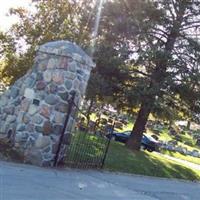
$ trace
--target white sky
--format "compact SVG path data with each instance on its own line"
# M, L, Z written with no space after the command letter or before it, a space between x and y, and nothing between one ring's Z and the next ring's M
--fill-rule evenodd
M13 8L22 7L30 9L31 7L31 0L0 0L0 30L7 31L12 24L16 22L17 22L17 18L13 16L5 16L7 15L10 8Z

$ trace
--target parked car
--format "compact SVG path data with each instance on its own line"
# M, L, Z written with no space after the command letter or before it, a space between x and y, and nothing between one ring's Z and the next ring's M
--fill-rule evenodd
M155 139L150 136L143 134L143 136L141 142L141 149L148 150L150 152L154 151L158 151L159 149L159 142L155 140ZM106 137L112 140L118 141L119 142L126 143L130 136L131 135L131 131L127 131L123 132L113 132L112 134L108 134Z

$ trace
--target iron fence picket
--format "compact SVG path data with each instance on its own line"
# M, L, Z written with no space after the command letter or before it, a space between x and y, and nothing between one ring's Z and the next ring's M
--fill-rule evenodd
M65 159L65 164L70 167L83 168L102 168L105 162L107 152L110 144L110 140L109 139L105 137L105 133L100 133L100 135L96 129L93 133L89 133L89 129L88 127L83 131L75 130L69 134L72 134L71 141L68 147L67 147ZM65 123L65 126L67 126L68 119L70 114L74 108L78 111L78 113L84 116L86 115L78 108L74 101L74 97L72 97L70 102L69 103L70 107L68 111L67 116ZM57 160L59 156L59 149L58 149L55 162L54 161L55 167L57 164ZM59 145L60 144L62 143L62 137L60 137ZM64 127L63 133L64 131L66 127Z

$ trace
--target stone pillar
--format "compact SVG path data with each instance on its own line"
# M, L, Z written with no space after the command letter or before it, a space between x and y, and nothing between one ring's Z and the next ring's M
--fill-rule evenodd
M9 139L19 151L23 153L25 158L25 161L36 165L45 166L51 166L53 162L57 148L60 135L62 131L68 108L68 101L72 93L76 92L76 103L78 104L84 94L90 74L92 68L95 66L90 57L84 53L82 49L76 45L68 41L56 41L47 43L39 47L33 68L24 76L20 79L4 93L0 97L0 139ZM63 142L66 146L69 141L70 132L72 128L74 120L74 111L70 118Z

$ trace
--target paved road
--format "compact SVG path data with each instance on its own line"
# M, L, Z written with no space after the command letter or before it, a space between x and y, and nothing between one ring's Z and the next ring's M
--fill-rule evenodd
M187 182L181 181L138 176L117 174L105 172L73 170L65 170L47 169L26 165L22 165L4 162L0 162L0 200L120 200L192 200L196 200L200 199L200 183Z

